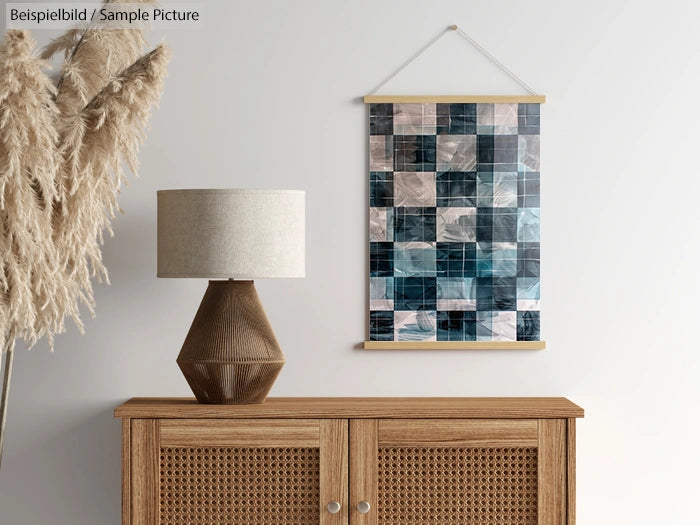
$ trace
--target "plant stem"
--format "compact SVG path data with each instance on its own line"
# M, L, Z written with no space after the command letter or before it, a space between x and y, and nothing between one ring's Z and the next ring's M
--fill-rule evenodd
M6 421L8 398L12 371L14 351L13 346L15 345L10 344L7 349L3 382L2 395L0 403L0 469L2 464L2 454L3 450Z
M69 58L64 62L67 64L71 62L74 58L77 52L85 37L87 30L82 33L81 37L73 49ZM63 83L65 78L65 72L62 73L57 83L56 88L56 94L53 100L57 100Z

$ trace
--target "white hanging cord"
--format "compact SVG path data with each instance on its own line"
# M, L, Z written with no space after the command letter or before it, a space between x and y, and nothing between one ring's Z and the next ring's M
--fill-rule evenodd
M388 77L372 90L367 95L373 95L382 87L392 79L409 65L415 60L436 42L451 30L452 30L452 27L448 27L442 31L422 48L416 53L412 56L395 71Z
M463 37L487 58L491 61L532 95L536 95L536 92L498 60L456 25L451 25L442 31L405 62L388 77L368 93L368 95L373 95L380 89L414 61L428 49L450 31L455 31Z
M449 28L457 31L457 32L471 43L474 47L495 64L532 95L536 95L536 92L498 60L467 34L455 25L454 25Z

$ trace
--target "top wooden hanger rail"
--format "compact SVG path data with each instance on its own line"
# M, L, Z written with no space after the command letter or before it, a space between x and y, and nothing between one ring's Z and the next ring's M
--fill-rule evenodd
M368 95L364 97L364 103L413 103L418 104L441 103L492 103L496 104L517 103L534 103L541 104L545 103L546 99L545 95Z

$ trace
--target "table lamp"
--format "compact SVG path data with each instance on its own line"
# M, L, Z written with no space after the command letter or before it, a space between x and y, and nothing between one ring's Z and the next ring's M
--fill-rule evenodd
M224 279L210 281L177 360L178 364L199 403L222 404L250 404L264 401L285 361L284 357L255 289L253 279L305 277L305 192L291 190L222 189L184 189L157 191L157 277Z

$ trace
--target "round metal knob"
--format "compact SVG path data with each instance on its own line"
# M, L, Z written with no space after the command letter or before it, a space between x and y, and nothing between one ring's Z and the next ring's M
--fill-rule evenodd
M364 514L368 513L370 511L371 507L368 501L360 501L357 506L357 509L359 513Z
M327 508L328 512L332 514L335 514L339 512L341 508L341 504L339 502L335 501L330 501L332 502L328 503Z

